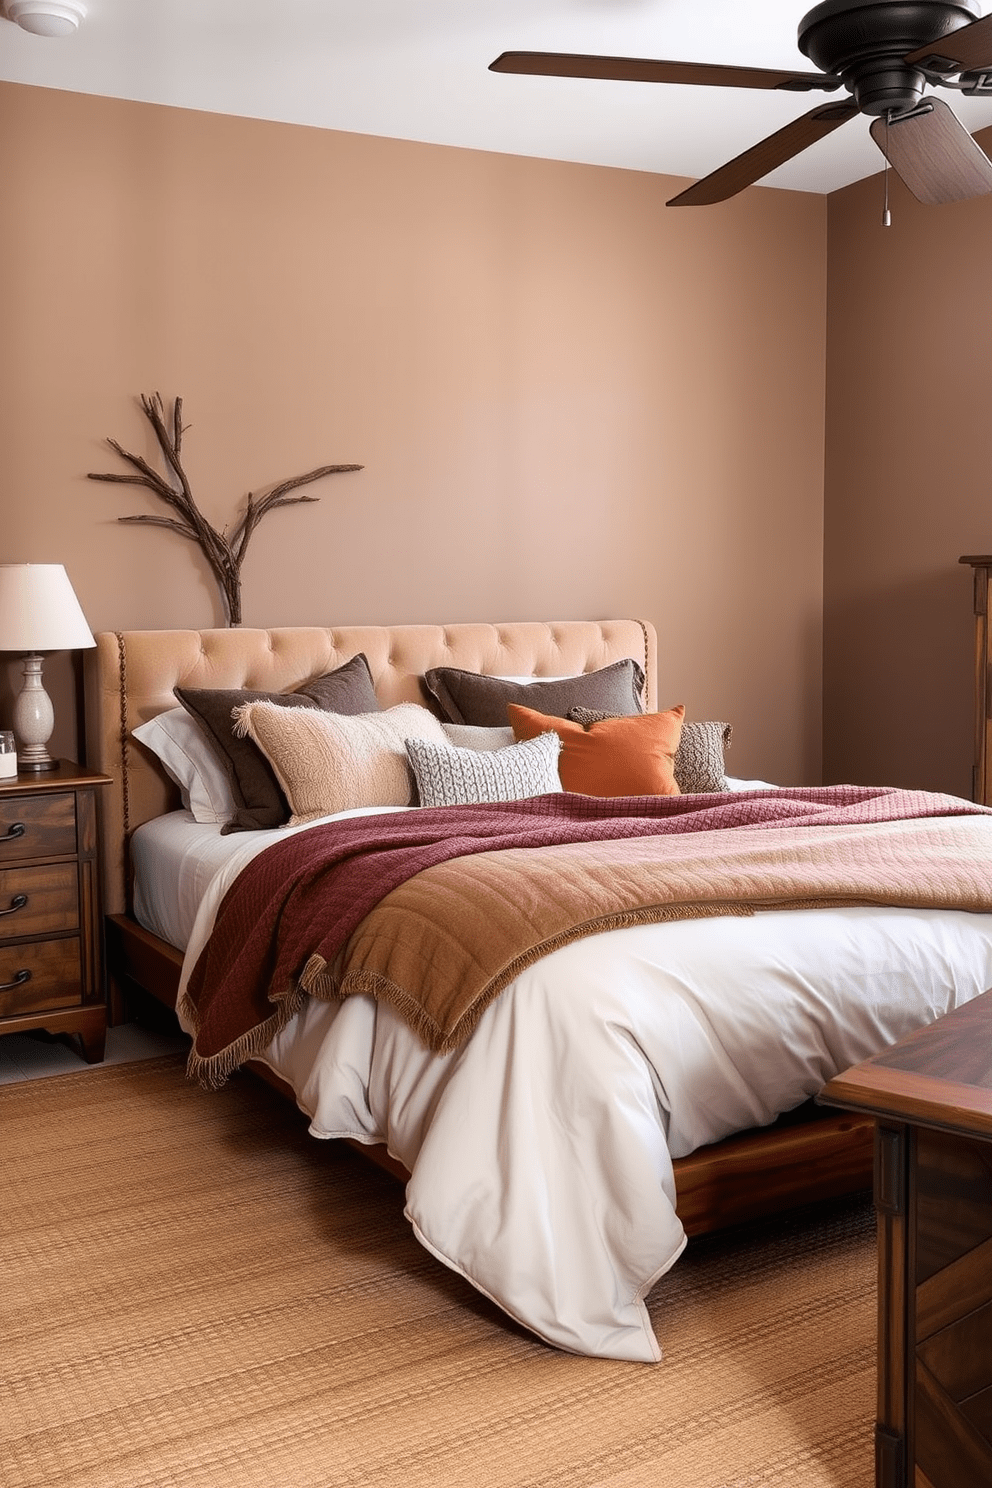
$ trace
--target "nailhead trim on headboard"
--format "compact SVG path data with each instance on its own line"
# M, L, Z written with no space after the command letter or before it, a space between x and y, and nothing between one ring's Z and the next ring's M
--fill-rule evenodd
M128 764L127 691L127 665L125 639L122 632L115 632L118 647L119 667L120 748L121 754L123 825L125 848L126 853L128 849L130 826L130 814Z
M640 626L643 638L643 666L645 681L643 694L644 710L650 711L654 700L651 696L651 678L649 656L649 635L647 625L643 620L637 619L636 623Z

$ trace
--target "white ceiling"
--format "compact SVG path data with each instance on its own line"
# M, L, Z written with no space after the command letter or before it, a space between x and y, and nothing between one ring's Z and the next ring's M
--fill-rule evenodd
M0 79L53 88L363 133L686 176L702 176L829 96L498 75L486 69L503 50L567 51L812 70L796 46L797 24L813 0L86 0L88 13L77 34L61 40L28 35L0 14ZM868 120L859 116L766 178L763 184L825 193L880 170L882 161L868 134ZM970 131L992 124L992 102L943 94Z

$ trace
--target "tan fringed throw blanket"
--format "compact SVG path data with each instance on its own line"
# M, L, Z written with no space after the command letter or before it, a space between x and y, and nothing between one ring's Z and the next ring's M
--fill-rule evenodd
M260 1052L310 995L328 999L364 992L392 1003L433 1051L444 1052L463 1042L493 998L528 964L573 940L603 930L676 918L753 913L756 909L865 904L992 911L992 810L947 795L845 786L707 795L600 799L563 793L512 803L431 809L322 824L277 842L245 867L218 909L214 930L189 979L182 1008L195 1033L189 1071L206 1084L220 1084L235 1067Z

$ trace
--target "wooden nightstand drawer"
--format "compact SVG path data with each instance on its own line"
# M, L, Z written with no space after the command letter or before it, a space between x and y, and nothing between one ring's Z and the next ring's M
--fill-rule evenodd
M24 1014L49 1009L80 1006L82 999L80 972L80 943L76 936L59 940L0 947L0 1017L16 1013Z
M75 796L69 792L56 794L0 798L0 863L47 856L67 856L76 853L76 821Z
M98 794L109 778L66 759L41 772L24 772L0 783L0 1036L38 1029L79 1036L87 1062L103 1059L106 1025L106 991L103 969L103 941L99 875Z
M44 935L78 928L78 869L74 862L0 869L0 942L20 937Z

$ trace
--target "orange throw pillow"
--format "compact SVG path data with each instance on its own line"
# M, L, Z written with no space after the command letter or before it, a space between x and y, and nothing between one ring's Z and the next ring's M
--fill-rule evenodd
M643 795L680 795L674 773L674 759L677 752L685 709L683 704L663 712L602 719L587 728L571 720L549 716L520 705L510 704L507 711L517 741L531 739L546 731L555 731L563 742L558 764L563 790L600 797Z

